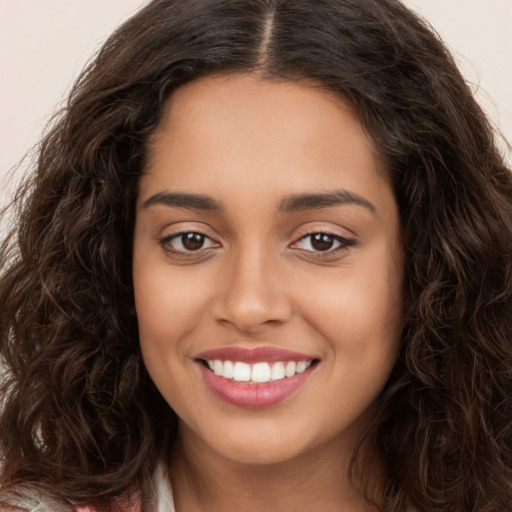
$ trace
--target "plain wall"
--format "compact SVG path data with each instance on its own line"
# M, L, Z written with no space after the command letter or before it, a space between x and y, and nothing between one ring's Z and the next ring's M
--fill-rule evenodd
M0 204L5 200L6 191L4 182L6 174L38 140L46 122L65 97L73 81L83 66L91 57L114 28L146 2L142 0L0 0ZM444 38L468 80L474 84L478 99L494 122L510 141L512 137L512 0L406 0L405 3L424 15ZM25 161L18 171L21 175L29 163ZM512 154L508 150L509 162Z

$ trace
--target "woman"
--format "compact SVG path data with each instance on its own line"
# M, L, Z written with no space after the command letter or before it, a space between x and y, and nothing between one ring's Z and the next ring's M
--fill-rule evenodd
M154 0L113 35L73 89L65 114L43 141L36 175L19 191L17 228L4 247L0 307L2 352L7 368L0 425L3 461L2 498L5 507L59 510L272 510L509 511L512 495L511 397L512 179L494 143L492 131L443 45L422 22L395 0L192 0Z

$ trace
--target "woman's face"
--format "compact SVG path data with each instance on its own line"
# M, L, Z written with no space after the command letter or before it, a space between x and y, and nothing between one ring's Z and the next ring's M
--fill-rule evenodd
M141 180L136 215L133 273L140 339L145 365L160 392L179 416L181 437L214 453L240 462L269 463L290 460L320 446L352 444L368 423L374 401L386 382L397 355L402 315L401 284L403 267L397 204L374 147L349 107L330 91L307 84L265 81L249 74L202 78L179 89L167 102L162 119L151 141L147 169Z

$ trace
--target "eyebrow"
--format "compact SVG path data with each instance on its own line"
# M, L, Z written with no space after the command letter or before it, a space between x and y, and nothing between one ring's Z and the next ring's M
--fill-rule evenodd
M162 191L164 192L159 192L148 198L143 204L143 208L148 208L157 205L161 205L171 207L177 207L193 209L212 212L221 212L225 210L222 204L210 196L199 194L193 194L177 192L172 192Z
M341 189L333 191L318 193L293 195L286 198L280 203L279 211L285 212L304 211L304 210L325 208L342 205L348 205L352 204L364 207L371 211L372 213L376 213L376 209L374 205L366 199L359 195L349 191Z
M279 211L287 213L291 212L325 208L342 205L349 205L351 204L365 207L373 213L377 213L374 205L366 199L359 195L349 191L341 189L333 191L292 195L287 197L282 200L279 206ZM220 213L225 211L224 205L220 202L208 195L177 192L171 192L163 191L155 194L148 198L143 204L143 208L149 208L156 205L194 209L204 211Z

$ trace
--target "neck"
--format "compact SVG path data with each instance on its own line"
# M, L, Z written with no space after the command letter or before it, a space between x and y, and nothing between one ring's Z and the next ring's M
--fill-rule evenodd
M362 482L350 477L349 472L355 442L346 443L340 438L302 454L294 459L270 464L258 464L242 463L224 457L207 446L187 428L182 426L172 452L169 472L174 492L176 511L201 512L250 510L256 512L274 510L298 512L316 510L327 512L368 512L372 510L361 492ZM365 481L378 481L379 464L370 462L369 451L362 445L360 455L369 462L371 475L366 471Z

